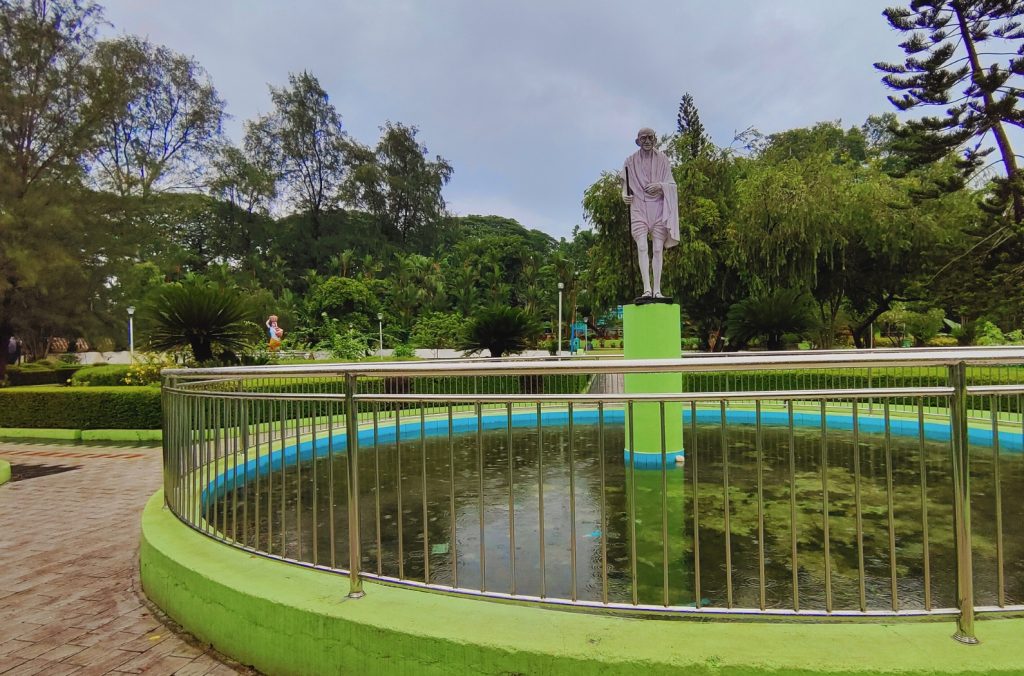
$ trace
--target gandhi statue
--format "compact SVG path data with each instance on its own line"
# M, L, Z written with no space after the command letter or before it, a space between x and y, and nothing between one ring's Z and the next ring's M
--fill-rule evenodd
M657 138L653 129L645 127L639 130L635 143L641 148L626 159L620 176L623 182L622 199L629 206L631 233L638 247L639 263L644 290L642 296L637 299L638 303L664 301L668 300L661 294L661 281L664 249L677 245L679 241L678 201L676 188L667 156L654 148ZM649 254L648 237L651 241L653 255Z

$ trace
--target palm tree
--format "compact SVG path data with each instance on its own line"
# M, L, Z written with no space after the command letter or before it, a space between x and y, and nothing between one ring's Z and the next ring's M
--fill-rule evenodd
M351 249L347 249L330 258L330 265L337 270L338 274L343 277L348 277L355 257L355 251Z
M469 323L461 348L468 353L480 352L484 349L488 350L492 358L499 358L505 355L521 352L535 343L541 332L540 324L523 309L497 306L483 310Z
M241 349L254 334L251 325L252 311L245 297L236 289L218 286L202 279L192 278L180 283L169 284L157 290L144 307L142 313L149 327L149 344L156 350L172 350L189 347L196 361L201 363L212 360L214 347L235 351Z

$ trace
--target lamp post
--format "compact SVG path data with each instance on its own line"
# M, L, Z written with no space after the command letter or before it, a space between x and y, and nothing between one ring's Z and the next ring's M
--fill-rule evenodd
M383 314L378 312L377 316L379 325L379 356L382 361L383 359L383 341L382 326Z
M564 286L563 282L558 282L557 286L558 288L558 340L557 355L562 356L562 297Z
M134 363L134 335L133 316L135 312L135 306L128 306L127 311L129 318L129 336L130 358L132 363Z

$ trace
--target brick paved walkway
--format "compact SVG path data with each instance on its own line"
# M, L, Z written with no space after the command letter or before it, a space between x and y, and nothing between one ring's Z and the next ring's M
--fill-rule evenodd
M160 450L148 449L0 443L0 456L10 462L16 479L20 470L35 474L49 465L76 469L13 481L0 487L0 672L3 676L136 673L191 676L254 673L246 668L226 663L215 652L185 634L177 633L141 595L138 582L138 550L141 512L146 501L161 484Z

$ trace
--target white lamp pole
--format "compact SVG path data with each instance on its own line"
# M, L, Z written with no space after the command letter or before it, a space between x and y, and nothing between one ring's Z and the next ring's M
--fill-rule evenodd
M379 325L379 356L382 361L383 359L383 341L382 326L383 314L378 312L377 316Z
M130 355L131 362L134 363L134 335L133 316L135 312L135 306L128 306L127 311L129 318L129 333Z
M558 282L558 338L557 356L562 356L562 297L564 286L563 282Z

